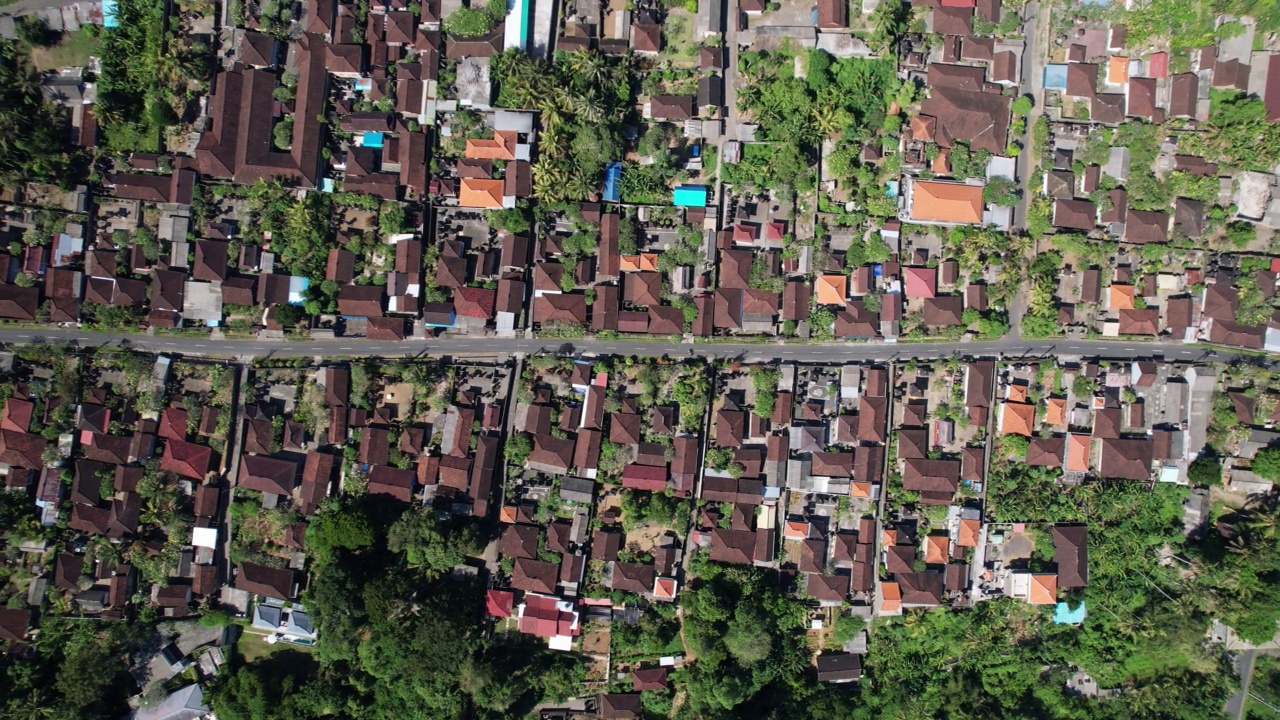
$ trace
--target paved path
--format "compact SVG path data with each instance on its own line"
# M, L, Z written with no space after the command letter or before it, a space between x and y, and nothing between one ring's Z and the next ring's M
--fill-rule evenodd
M518 353L559 352L683 357L693 355L714 358L738 357L754 361L771 359L812 363L945 358L955 356L1011 358L1061 356L1125 360L1142 357L1178 361L1224 362L1235 359L1260 360L1280 370L1280 359L1195 345L1115 341L1027 340L1011 338L989 341L939 343L861 343L827 344L635 342L623 340L575 339L435 338L397 342L380 342L358 338L282 341L238 340L214 341L204 337L92 334L81 330L51 329L0 329L0 344L23 344L41 342L74 344L81 347L115 346L154 352L223 358L244 357L401 357L421 355L498 355Z
M1231 696L1226 706L1226 714L1235 720L1244 720L1245 713L1248 706L1248 695L1254 668L1254 664L1259 651L1255 650L1248 650L1241 653L1234 661L1234 666L1240 679L1241 685L1240 690Z

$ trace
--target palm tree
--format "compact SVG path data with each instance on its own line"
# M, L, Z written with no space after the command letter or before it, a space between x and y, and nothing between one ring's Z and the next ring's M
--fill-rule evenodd
M568 152L570 145L570 139L562 126L556 125L544 129L540 135L539 149L542 154L547 157L557 158L564 157Z
M835 98L823 98L815 105L812 112L812 120L814 129L820 134L830 137L836 136L841 129L852 123L852 115L844 108L840 107Z
M554 202L564 199L564 190L567 174L563 165L545 157L533 166L533 187L535 195L543 201Z

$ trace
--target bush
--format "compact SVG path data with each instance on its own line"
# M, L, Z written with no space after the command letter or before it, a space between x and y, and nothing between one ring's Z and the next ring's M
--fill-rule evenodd
M1211 486L1220 484L1222 477L1222 465L1216 457L1202 454L1188 467L1188 478L1191 483L1201 486Z
M479 9L463 7L456 10L444 19L444 31L463 37L473 37L482 36L490 32L495 25L495 21L490 13Z
M1253 472L1264 478L1275 481L1280 481L1280 447L1269 447L1258 451L1253 463L1252 468Z
M293 120L292 116L286 116L278 122L273 129L273 142L276 148L282 150L287 150L291 147L293 127Z

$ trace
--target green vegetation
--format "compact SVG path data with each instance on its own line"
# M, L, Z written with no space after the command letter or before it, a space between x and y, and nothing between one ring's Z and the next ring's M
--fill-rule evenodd
M1268 122L1266 107L1261 99L1233 91L1213 89L1210 93L1211 101L1209 117L1205 125L1206 131L1189 144L1189 150L1202 152L1209 159L1238 169L1267 171L1280 157L1280 126Z
M300 199L278 180L260 181L248 189L248 200L256 230L272 233L272 245L280 261L292 274L317 279L323 278L324 268L327 256L332 209L332 198L328 193L308 192Z
M1166 37L1174 52L1214 45L1217 41L1237 36L1245 30L1238 20L1216 26L1217 17L1222 14L1238 17L1246 15L1256 20L1256 32L1263 36L1280 30L1280 8L1273 2L1253 3L1242 0L1223 0L1216 2L1201 0L1151 0L1121 14L1121 19L1129 29L1130 42L1138 46Z
M97 34L86 29L61 33L56 43L33 47L31 53L32 62L38 70L54 70L61 67L80 67L88 65L89 58L99 54L99 43Z
M187 90L192 84L205 82L209 69L209 48L201 43L182 45L164 35L164 3L157 0L122 0L118 5L118 27L100 29L91 25L91 32L100 32L102 71L98 78L98 103L96 113L106 138L106 145L110 150L157 152L160 148L161 137L168 128L178 123L187 98Z
M1009 178L1001 177L995 177L987 182L983 191L984 202L1006 207L1014 207L1018 202L1021 192L1016 183Z
M506 0L491 0L484 8L470 7L461 7L453 11L448 17L444 18L443 29L447 32L463 37L475 37L482 36L488 33L499 23L503 21L507 13L507 5Z
M1059 269L1063 262L1062 254L1055 252L1048 252L1037 255L1029 270L1031 282L1027 311L1022 324L1022 335L1028 338L1042 338L1058 334L1061 330L1057 322L1057 304L1054 297Z
M605 163L622 159L621 124L633 100L635 82L631 58L611 58L589 51L557 54L552 62L536 61L516 49L494 58L491 67L497 90L497 105L504 107L537 109L540 113L539 158L533 169L534 193L541 201L554 202L587 199L602 188ZM640 167L628 165L627 171ZM624 183L629 172L623 172Z
M753 408L753 413L762 418L770 418L773 414L778 392L777 385L781 374L777 369L770 366L757 365L752 367L751 376L755 392L755 404Z
M682 531L689 520L692 505L689 500L682 500L666 493L626 490L622 494L621 504L624 528L629 531L644 524L651 523Z
M129 676L126 654L143 648L146 625L126 623L89 623L62 618L50 613L40 622L39 641L30 645L28 653L6 653L0 664L0 715L7 718L61 718L83 720L105 720L127 715L126 696L133 683Z
M684 628L686 642L697 660L689 669L685 687L690 717L735 717L748 707L752 716L769 717L788 694L803 695L816 690L808 677L809 654L804 645L804 607L783 597L774 577L756 568L729 567L706 563L699 568L698 577L685 591L680 602L685 613Z
M828 135L859 136L882 126L888 104L899 90L892 64L886 61L854 58L836 59L821 50L809 50L805 56L806 78L795 78L793 55L785 52L742 52L739 59L739 68L746 84L739 92L739 103L753 114L766 140L812 145Z
M16 42L0 39L0 139L0 184L9 185L25 179L58 183L69 187L72 183L72 158L66 140L66 122L64 110L44 100L38 86L39 80L27 60L25 49Z
M752 144L744 145L740 163L726 164L723 169L725 181L749 192L764 192L775 190L784 198L793 198L796 191L808 191L815 187L817 178L810 168L811 160L801 147L789 143L769 144Z
M475 631L476 613L459 609L482 607L483 585L475 580L452 580L446 573L456 560L480 547L478 530L467 521L449 521L422 510L404 510L372 505L350 505L330 511L333 516L354 515L354 520L327 520L336 528L360 528L353 532L335 532L342 544L311 547L312 535L308 533L308 550L318 550L312 583L304 601L313 614L323 639L312 656L316 663L290 663L288 668L274 668L268 660L233 668L218 678L209 699L218 716L239 719L344 717L359 720L379 718L522 717L539 701L559 700L577 692L584 668L575 656L550 651L535 638L517 634L489 636Z
M856 58L836 59L824 51L814 49L804 54L805 79L795 77L795 55L785 51L766 52L746 51L739 56L739 68L746 84L738 90L738 102L758 122L762 138L777 144L752 151L748 145L739 164L725 166L725 181L752 189L776 190L786 199L796 191L811 190L816 180L809 168L817 148L825 137L842 137L853 146L884 128L888 104L900 94L913 94L915 85L901 85L895 77L891 62ZM847 177L843 171L836 171L834 177Z
M1252 465L1252 470L1260 476L1273 481L1280 480L1280 448L1272 447L1267 447L1258 451Z

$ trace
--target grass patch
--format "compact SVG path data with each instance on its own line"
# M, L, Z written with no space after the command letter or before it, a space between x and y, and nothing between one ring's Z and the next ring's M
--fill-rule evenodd
M297 653L310 654L310 649L305 647L286 643L268 644L265 640L266 636L243 629L235 645L236 651L244 663L252 663L282 653Z
M33 47L30 54L32 63L40 71L56 69L62 67L81 67L87 65L90 55L97 54L99 46L98 39L91 36L89 32L82 30L62 34L58 43L48 47ZM6 0L0 0L0 5L5 4Z

